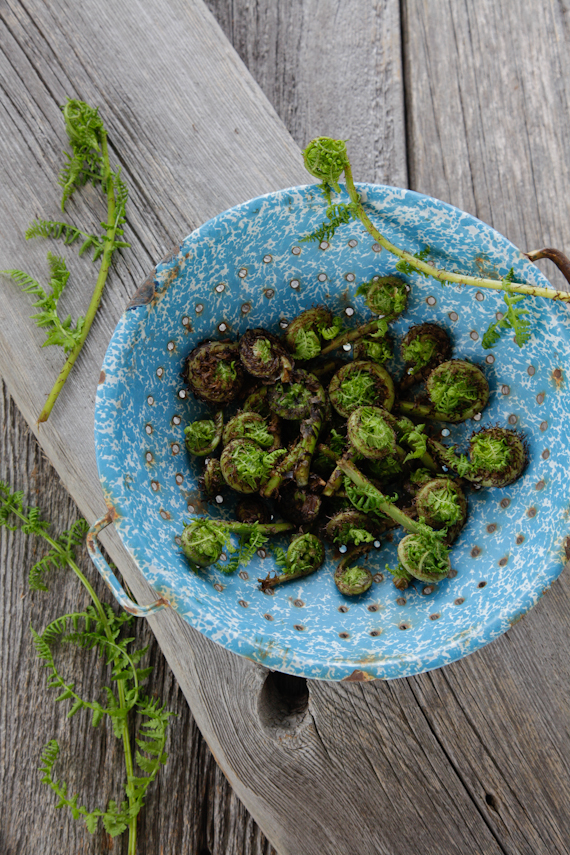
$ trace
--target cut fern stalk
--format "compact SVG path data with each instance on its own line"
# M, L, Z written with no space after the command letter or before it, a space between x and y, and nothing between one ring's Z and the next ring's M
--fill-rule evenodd
M384 514L389 517L408 531L415 534L423 533L424 526L420 523L412 519L391 502L387 498L384 494L373 485L356 466L353 462L345 458L341 458L338 464L343 473L358 487L365 490L368 494L373 495L377 501L379 510Z
M122 740L127 782L125 788L127 799L119 805L110 800L106 810L97 809L90 811L77 804L78 795L68 796L67 785L54 778L53 771L59 752L57 742L53 739L45 746L41 760L42 782L47 784L59 798L58 807L68 807L75 819L83 817L90 833L94 833L101 818L108 834L116 836L129 828L128 855L136 854L137 817L144 803L144 794L166 758L164 751L167 723L172 714L140 694L139 679L148 676L149 670L136 667L146 649L126 652L126 644L133 639L118 640L119 629L130 618L116 615L102 604L89 581L76 563L73 551L87 530L85 520L79 521L56 539L48 534L49 523L43 521L38 508L24 506L22 492L12 493L6 483L0 481L0 526L13 530L20 528L24 534L41 536L50 546L50 552L33 567L30 576L30 586L36 590L47 590L42 575L48 569L70 567L90 595L93 604L84 611L61 616L48 625L42 634L32 631L37 652L49 670L48 687L62 690L57 701L73 700L68 718L81 709L91 710L95 726L107 714L112 720L114 732ZM73 689L73 683L68 683L58 674L49 644L62 635L82 647L104 649L108 663L113 666L113 680L117 685L117 695L107 686L107 707L83 700ZM139 731L138 746L153 756L145 757L137 750L136 763L144 772L144 776L135 775L135 759L132 752L128 713L133 710L149 719ZM80 632L79 621L85 622L85 630ZM13 516L19 521L19 525L12 522Z
M48 252L51 292L46 292L28 273L15 269L0 271L14 279L23 291L38 299L33 305L39 312L31 317L44 330L48 339L43 344L62 346L67 358L38 418L38 425L46 421L88 335L100 303L115 250L130 246L122 238L128 192L120 176L120 169L113 173L110 165L106 131L97 110L80 101L68 99L63 111L72 154L66 153L67 162L62 170L59 182L63 187L61 207L63 211L66 202L76 190L90 180L93 184L100 183L107 200L107 219L102 225L105 232L101 235L89 234L71 224L59 221L35 220L26 231L26 239L38 237L61 239L68 246L83 238L79 255L92 248L94 261L101 259L96 285L85 317L79 317L74 327L69 316L63 322L58 315L58 302L67 282L69 275L64 259Z
M346 332L338 336L325 347L321 350L320 355L324 356L345 344L355 342L369 334L377 331L382 326L382 319L378 318L368 323Z
M102 182L107 194L107 220L106 233L103 243L102 261L94 291L85 318L83 326L78 342L69 354L47 399L37 421L38 425L47 420L77 358L82 349L99 307L111 264L114 251L116 247L115 239L124 211L124 205L116 212L115 182L109 160L106 130L101 129L101 150L103 166L103 175Z
M310 174L322 181L325 197L330 204L331 188L340 193L339 179L344 172L345 184L350 200L347 210L362 223L365 228L378 244L407 264L411 268L421 274L430 276L442 283L449 283L550 299L558 301L570 302L570 292L538 287L512 282L506 279L496 280L483 278L460 273L454 273L436 267L432 264L394 245L378 231L366 213L355 185L344 141L321 137L312 141L304 152L305 165Z

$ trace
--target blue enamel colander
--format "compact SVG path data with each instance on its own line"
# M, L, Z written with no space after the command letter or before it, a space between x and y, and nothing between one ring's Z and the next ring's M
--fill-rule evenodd
M433 321L450 331L456 357L464 357L481 366L492 390L488 407L475 423L441 428L445 441L464 441L475 427L498 424L522 430L528 439L530 462L523 478L510 487L469 494L469 521L452 549L452 576L433 587L419 581L402 593L395 588L384 565L395 566L398 535L367 557L375 582L367 594L348 599L339 593L332 579L338 555L328 546L326 562L318 573L262 593L257 580L276 567L270 554L257 556L246 568L230 577L214 569L192 573L178 545L184 522L198 516L232 518L233 498L207 505L197 484L201 464L186 455L184 425L209 411L187 391L181 376L182 362L193 347L203 339L235 339L250 327L261 326L280 334L288 321L313 304L323 303L355 325L371 317L356 289L361 282L395 272L396 258L380 248L357 222L342 226L329 243L313 244L300 240L324 220L323 198L313 185L269 194L225 211L196 230L152 272L120 319L105 356L96 398L95 435L99 475L109 513L93 526L89 540L92 557L123 606L139 616L170 606L199 631L228 649L277 670L320 680L391 678L408 676L444 665L478 649L502 633L534 605L567 562L569 457L564 423L570 408L569 316L564 306L542 299L528 299L533 335L522 350L505 334L494 351L482 350L482 334L504 305L501 293L449 286L412 274L409 309L392 327L397 341L412 323ZM476 218L430 197L401 189L361 184L358 188L370 216L389 240L412 253L430 246L430 258L440 267L499 278L513 266L516 280L550 288L540 271L510 242ZM96 533L111 521L159 600L148 606L135 605L123 592L97 547ZM402 368L396 359L387 366L397 377Z

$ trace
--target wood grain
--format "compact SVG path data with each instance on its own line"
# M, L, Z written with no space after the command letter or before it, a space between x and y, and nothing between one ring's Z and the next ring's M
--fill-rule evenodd
M568 25L566 4L541 4L532 8L521 2L502 4L411 1L405 4L404 39L408 157L411 187L449 201L495 226L524 250L548 244L570 249L569 210L570 171L565 146L570 88L568 72ZM567 570L526 618L503 637L479 653L442 670L409 681L427 722L504 852L568 852L568 734L570 715L567 613L570 590ZM564 285L552 264L539 263L553 283Z
M108 799L120 797L125 768L119 744L104 725L94 730L87 715L79 713L69 722L65 717L69 704L54 704L56 693L46 688L46 672L34 654L29 625L39 630L60 614L82 609L91 601L72 572L57 571L49 574L49 593L28 591L28 568L46 552L39 540L0 530L1 589L0 664L1 675L0 710L2 733L0 748L0 851L5 855L25 853L126 853L126 840L111 839L101 827L91 838L81 821L75 823L67 812L55 812L56 796L40 783L39 760L45 742L57 737L62 753L56 772L89 809L106 806ZM137 646L151 646L144 663L155 666L146 688L150 696L158 695L177 716L171 725L167 748L169 759L152 788L139 819L139 841L137 851L141 855L172 852L207 853L214 855L270 855L274 852L223 776L199 731L185 699L146 621L135 621L133 628ZM30 504L42 506L45 518L54 520L54 531L64 529L80 515L3 386L0 390L0 478L23 489ZM57 662L62 674L76 681L85 697L99 698L102 683L108 679L107 671L95 657L62 645L57 650ZM83 549L79 563L103 601L112 601Z
M490 224L525 251L551 246L570 252L570 201L567 191L570 181L570 165L567 155L567 120L570 95L568 45L570 22L567 3L526 4L520 0L502 4L413 0L406 3L405 47L407 140L411 187L452 203ZM539 265L555 285L566 283L553 264L541 261Z
M90 339L60 400L62 407L42 429L41 442L83 510L91 519L102 510L91 445L94 384L106 344L127 299L158 258L197 223L228 206L265 190L306 181L297 151L257 89L200 4L133 4L112 13L114 30L106 36L109 8L94 2L73 10L64 3L6 2L2 6L1 79L5 81L0 102L5 131L1 141L2 267L23 266L40 279L45 273L45 245L24 243L22 234L31 217L59 215L56 181L65 140L58 106L69 94L99 104L110 132L111 155L120 158L125 178L132 189L128 223L133 250L119 259ZM269 847L230 790L192 726L182 724L191 733L173 748L178 762L170 766L173 778L158 785L165 796L156 802L158 811L140 820L150 832L148 852L168 839L175 851L265 853ZM264 670L225 654L170 615L162 615L162 647L167 649L185 690L209 731L218 756L243 798L260 816L267 817L263 778L273 770L271 746L262 776L254 775L257 764L249 742L229 765L223 758L229 731L255 727L257 715L244 726L241 707L224 710L226 688L218 675L235 674L230 684L237 699L253 681L253 709ZM60 364L57 354L38 350L43 336L30 326L27 300L12 289L0 308L2 371L24 414L32 424ZM42 824L2 822L7 850L53 851L63 819L50 811L34 773L22 772L11 756L6 779L19 785L6 803L6 812L23 792L33 793L33 804L42 804ZM364 21L379 33L384 16L393 27L393 41L382 45L382 61L394 76L401 72L396 2L366 6ZM394 150L384 116L402 116L401 88L388 87L380 75L377 84L385 93L383 108L371 119L367 111L361 121L379 139L386 139L385 153ZM77 283L65 306L75 315L84 308L90 292L91 266L71 256L70 267ZM70 217L88 225L96 224L103 214L97 192L88 189L68 206ZM21 723L14 725L14 745L24 740L26 757L33 758L52 731L35 720L33 730ZM288 814L285 799L276 797L265 826L288 847ZM137 596L147 602L153 595L132 570L116 543L109 546ZM93 851L111 844L66 827L66 838L60 849L74 851L76 843ZM284 81L281 69L268 62L264 79L273 74L295 99L295 80ZM23 617L6 599L6 632ZM341 31L331 31L337 56L348 55ZM110 774L100 787L109 789L119 760L105 756ZM172 696L167 680L154 673L163 697ZM187 743L192 754L186 776L179 771L185 760ZM203 647L198 668L190 666L194 651ZM357 74L373 71L364 60L354 67ZM37 667L32 660L26 673L37 683ZM77 730L76 744L83 744L86 725ZM21 441L13 433L7 447L17 449ZM2 567L12 564L12 540ZM86 780L79 780L82 792L91 795ZM70 509L54 513L63 522ZM404 125L394 123L401 140Z
M567 853L569 776L568 581L565 573L530 614L491 646L438 672L390 683L332 685L284 678L224 652L167 612L151 623L219 765L281 855L472 853ZM92 423L90 382L126 298L159 254L202 218L266 188L303 180L294 148L265 100L199 4L160 4L114 7L118 35L107 44L96 24L108 10L86 0L72 23L66 3L10 2L0 6L6 29L0 45L0 79L9 81L0 94L6 133L0 141L1 268L27 252L32 273L41 273L44 250L27 247L15 237L32 215L57 211L54 184L63 136L56 105L67 93L102 102L127 179L135 188L129 221L136 236L133 251L125 254L61 414L41 437L70 491L89 515L98 510L90 437ZM407 157L411 185L474 212L527 250L546 243L568 248L566 129L568 35L565 4L503 4L408 0L403 4ZM317 3L210 2L211 8L299 143L323 131L352 137L361 179L406 183L398 3L339 4L327 16ZM151 850L258 854L270 848L221 779L187 715L174 747L173 777L160 784L160 796L142 819ZM21 774L19 740L30 731L16 720L2 746L9 806L0 825L7 851L70 851L93 844L69 828L50 827L49 847L21 813L22 794L32 792L45 824L53 821L32 774ZM36 367L40 361L53 376L59 361L37 347L42 338L30 336L26 302L11 295L0 304L0 369L29 420L43 391ZM15 602L22 590L7 571L19 546L12 535L2 541L4 610L3 649L7 664L28 655L23 634L30 598ZM11 409L4 421L14 432L0 460L14 478L33 470L34 451ZM39 677L33 663L12 674L2 701L3 720L19 715ZM145 603L153 596L110 544L136 595ZM260 161L248 160L240 138L261 128ZM157 686L172 703L182 703L169 677L156 674ZM73 209L74 215L97 218L95 195ZM52 507L64 523L72 512L59 492ZM267 136L275 158L285 165L277 175L267 159ZM197 57L203 39L204 69L188 60L188 45ZM85 765L104 755L101 746L84 752ZM230 152L241 174L224 176ZM70 303L74 312L89 289L83 285ZM87 773L77 784L88 793L93 781ZM43 496L54 480L48 475L39 487ZM383 140L371 157L368 139ZM109 84L102 71L116 70ZM15 177L13 163L26 164ZM86 278L89 264L76 268Z
M300 147L305 147L312 138L325 135L347 140L354 175L363 181L407 187L403 84L403 73L400 49L400 4L387 0L323 3L316 0L233 2L229 0L206 0L208 5L236 50Z

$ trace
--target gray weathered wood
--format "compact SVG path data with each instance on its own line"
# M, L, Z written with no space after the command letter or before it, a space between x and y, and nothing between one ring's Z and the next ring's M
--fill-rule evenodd
M30 624L39 630L61 613L82 609L91 602L72 573L56 571L49 575L50 593L28 591L28 568L46 552L41 542L3 531L0 535L0 560L4 571L0 578L2 604L0 660L0 720L3 726L0 747L0 851L5 855L21 854L126 852L126 841L112 841L102 828L91 838L82 822L74 822L68 813L54 811L56 797L41 783L37 770L43 745L51 738L58 738L62 752L57 774L90 810L120 796L120 782L124 780L124 765L117 742L103 725L94 731L89 716L80 713L68 723L63 707L54 703L55 695L46 688L45 671L32 651ZM167 749L170 757L150 795L139 819L138 855L174 852L203 853L214 855L269 855L274 852L231 789L199 732L188 706L146 622L137 620L132 629L139 646L151 645L146 662L155 666L146 688L151 696L157 694L178 717L172 724ZM0 399L0 478L24 490L29 502L41 506L60 531L80 516L2 384ZM66 645L57 649L57 661L62 673L77 682L86 697L98 698L101 685L109 676L99 661ZM97 579L85 549L79 563L102 599L110 603L112 599L101 580Z
M561 4L437 2L410 1L405 4L404 35L410 180L413 188L445 199L491 223L523 249L552 245L570 251L569 205L570 171L567 155L569 77L567 8ZM569 824L567 805L570 780L568 766L569 683L568 640L569 579L567 570L534 610L506 635L479 653L445 669L410 681L423 714L498 842L508 853L568 852ZM552 281L561 281L552 265L540 263Z
M215 755L240 796L281 853L472 853L566 853L569 828L566 804L570 790L567 737L570 708L568 662L568 586L565 575L527 618L488 648L439 672L389 684L343 685L309 684L307 702L300 682L274 677L210 644L166 613L152 623ZM563 245L567 218L563 202L569 189L562 146L568 75L564 58L569 46L563 7L527 10L519 1L499 10L490 3L407 2L405 28L406 86L410 175L413 186L473 211L530 249L523 236ZM215 4L215 10L299 141L323 130L310 123L318 98L289 89L291 100L277 98L285 59L296 54L287 34L316 43L315 10L301 26L278 4ZM59 158L49 142L62 133L54 118L48 131L42 131L37 105L43 103L33 63L56 96L68 95L62 71L16 2L6 14L21 55L12 44L10 57L24 83L10 72L10 97L26 119L37 85L35 122L31 122L34 158L22 147L31 176L26 195L37 199L37 214L44 212ZM152 226L164 246L181 235L168 211L186 209L167 169L150 155L146 138L128 176L145 177L144 152L158 178L153 190L136 197L133 214L142 243L119 265L120 283L111 291L105 308L108 318L119 312L145 245L163 250L151 235ZM100 78L88 60L100 45L89 21L89 4L83 4L82 33L38 3L31 18L60 45L69 38L82 62L69 60L79 95L90 97ZM122 96L131 106L127 124L106 100L118 152L122 152L140 108L156 133L155 104L147 112L123 77ZM541 146L554 158L549 194L536 188L531 177L541 166ZM96 345L111 334L102 318L84 362L98 367ZM166 32L152 33L121 31L129 51ZM26 223L30 216L2 201L10 231ZM358 177L404 183L405 175L365 174L366 160ZM376 5L376 14L397 23L397 4ZM194 184L190 169L185 190L204 202L204 188ZM515 145L500 125L506 111L518 136ZM538 210L550 233L532 232L532 217ZM391 35L379 26L397 56L400 40L399 26ZM67 407L80 411L82 397L71 387ZM130 572L126 575L137 596L145 596L144 588ZM267 120L263 100L251 123ZM0 353L1 369L10 382L6 354ZM68 481L74 495L79 495L80 476ZM402 161L387 153L385 162L402 169ZM525 100L519 102L515 83L524 88ZM349 100L346 92L334 94L341 105ZM28 326L19 340L29 348ZM368 20L360 10L349 21ZM325 60L342 55L337 45ZM365 56L368 43L361 37L358 44ZM303 79L312 84L313 76L303 69ZM28 385L18 392L25 404ZM32 59L31 68L21 66L26 56ZM182 112L176 123L189 122ZM510 90L508 80L519 74Z
M402 62L400 51L400 4L390 1L325 3L313 0L276 3L265 0L245 3L228 0L206 0L208 5L240 56L298 144L303 148L313 137L325 135L348 140L354 174L369 182L407 186Z
M570 181L570 165L567 155L567 126L570 66L567 49L569 35L568 4L525 4L522 0L501 4L410 0L404 5L407 11L405 33L408 156L411 187L452 203L492 225L525 251L548 245L570 252L570 200L566 191ZM540 261L540 265L553 282L565 282L552 263Z
M307 180L295 151L273 114L198 5L191 7L173 4L143 9L135 4L113 19L116 30L109 41L100 34L99 21L108 21L108 10L95 3L69 13L64 3L47 10L41 3L25 5L16 2L3 4L2 74L10 88L3 93L2 208L4 218L2 267L20 264L40 278L45 269L45 246L24 244L22 233L32 216L58 216L57 174L65 138L57 105L69 94L100 104L111 133L111 145L121 158L126 179L133 187L129 216L134 249L118 263L90 341L60 402L68 410L58 418L57 410L41 433L41 440L86 514L92 517L102 509L94 471L91 434L93 386L108 338L128 296L161 254L194 225L231 204L265 190ZM140 821L153 830L148 852L162 829L178 852L188 840L194 852L206 846L213 852L262 852L267 847L226 785L220 787L208 759L192 763L189 779L180 774L184 750L175 748L171 787L163 783L164 792L202 789L193 783L197 770L210 776L221 794L208 811L210 822L201 821L202 802L185 799L190 818L166 795L168 810L162 825L155 814ZM27 300L12 291L0 317L4 343L1 368L28 420L32 422L60 364L57 354L37 350L43 337L29 325ZM206 720L213 717L223 725L215 751L222 761L229 723L233 717L243 729L240 709L224 710L217 680L212 687L211 672L235 671L233 690L242 695L244 678L258 670L215 647L216 670L207 654L214 646L174 621L170 638L161 642L180 653L171 657L179 674L189 669L181 650L205 645L204 661L184 680L187 696L206 689L206 697L195 698ZM43 824L30 826L24 814L4 826L7 846L52 852L61 820L53 814L33 771L21 772L10 753L5 782L17 785L11 804L24 792L34 792L33 804L42 804ZM84 307L89 292L90 264L71 260L78 287L68 296L68 307L74 315ZM33 734L24 754L32 761L51 730L36 720L34 727L14 725L10 746ZM73 218L96 224L102 215L96 193L87 188L86 195L68 205ZM390 2L369 10L362 22L376 29L385 18L399 43L396 3ZM386 115L399 116L394 128L403 137L401 88L390 88L380 74L378 84L385 89L384 107L392 106ZM361 119L391 153L393 131L380 110L371 124L369 112ZM263 775L250 792L241 785L242 796L264 816ZM289 819L283 799L270 819L278 837ZM115 549L114 554L136 594L147 600L152 595L131 576ZM68 849L74 840L97 847L83 832L66 827ZM7 597L4 617L10 627L22 617ZM342 31L333 31L337 56L346 56ZM254 756L243 755L248 782L258 763ZM74 779L87 799L92 792L87 781ZM371 72L370 67L353 63L354 76ZM389 43L382 47L382 62L390 66ZM398 50L392 57L391 75L400 69ZM113 777L112 772L99 788L104 797ZM32 661L28 673L37 685L38 669ZM81 745L86 725L75 731L76 744ZM309 134L319 132L318 124L305 123ZM54 515L64 521L70 510L64 508ZM273 166L265 159L271 150L276 158ZM376 178L389 181L389 174L376 172ZM37 372L38 359L49 368ZM225 766L236 784L237 773ZM191 816L196 803L199 817ZM15 482L23 473L12 472Z

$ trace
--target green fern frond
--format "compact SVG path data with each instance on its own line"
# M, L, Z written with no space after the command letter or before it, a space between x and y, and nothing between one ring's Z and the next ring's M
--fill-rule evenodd
M523 296L512 296L506 292L502 295L507 308L507 310L503 317L491 323L482 337L482 345L484 349L492 349L499 341L503 330L513 330L515 343L521 348L530 338L530 323L526 316L530 313L522 306L516 305L527 299ZM513 272L513 268L502 281L508 290L509 276Z
M406 275L410 275L415 273L429 279L429 274L417 269L409 262L402 259L396 263L396 270ZM430 248L427 244L424 249L413 254L413 257L421 261L427 261L430 253ZM446 283L442 283L442 285Z
M300 328L297 333L295 341L295 350L293 354L293 358L301 361L310 360L319 354L321 350L321 345L318 336L313 330Z
M272 552L275 562L279 567L284 568L288 567L288 563L287 556L286 552L281 547L275 546L277 547L272 547Z
M95 184L103 179L104 173L104 165L101 151L104 137L107 135L97 109L83 102L69 98L63 109L67 133L72 150L72 156L66 153L67 161L61 172L59 182L63 189L61 206L64 211L66 200L80 187L90 180Z
M327 220L313 232L301 238L301 242L317 242L330 241L338 228L342 225L347 224L352 218L356 218L358 208L353 202L346 204L332 204L327 207L326 214Z
M103 249L103 243L104 239L99 236L85 232L68 223L58 221L38 220L31 223L25 234L26 239L41 237L46 238L63 239L65 245L70 245L83 238L82 244L79 250L79 256L83 255L88 249L93 249L94 252L93 261L96 261Z
M50 271L50 283L51 291L48 295L37 281L24 272L17 270L6 270L1 272L11 277L22 289L26 293L38 298L32 305L40 311L31 316L38 327L44 329L47 336L43 346L54 345L62 346L66 353L73 349L79 340L84 323L84 318L80 317L73 328L70 315L62 322L57 313L58 302L67 283L70 274L63 258L48 251L48 260Z
M333 322L330 327L322 326L318 327L319 334L326 340L330 340L334 339L338 335L339 335L343 327L343 318L336 316L333 318Z

